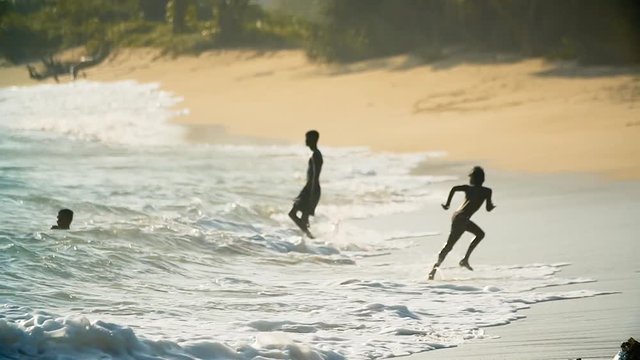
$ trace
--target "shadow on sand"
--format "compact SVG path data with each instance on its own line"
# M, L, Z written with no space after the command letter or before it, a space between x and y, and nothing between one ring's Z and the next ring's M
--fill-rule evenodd
M382 70L391 71L408 71L420 67L430 67L435 70L445 70L468 64L479 65L504 64L515 63L526 59L526 57L514 54L479 53L475 52L468 52L456 50L447 50L432 60L428 60L423 57L414 54L410 54L367 60L352 63L338 64L331 64L327 66L326 75L333 76L347 75L372 71Z
M640 76L640 66L596 66L580 65L574 61L558 61L550 63L554 65L552 68L533 74L533 75L543 77L585 78L596 78L622 76Z

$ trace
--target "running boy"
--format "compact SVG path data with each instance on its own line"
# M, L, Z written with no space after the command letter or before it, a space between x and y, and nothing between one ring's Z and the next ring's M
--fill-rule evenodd
M480 166L475 166L469 175L470 179L470 185L462 185L454 186L450 191L446 203L441 206L448 211L454 193L459 191L465 193L465 201L455 213L452 218L451 230L447 242L439 254L437 262L434 265L428 276L429 280L433 279L436 272L442 262L458 240L465 231L471 232L475 237L469 246L465 256L459 263L459 265L468 269L473 270L469 263L469 258L472 252L485 235L484 231L469 218L479 209L486 200L486 211L492 211L495 207L491 200L492 192L490 188L482 186L485 179L484 171Z

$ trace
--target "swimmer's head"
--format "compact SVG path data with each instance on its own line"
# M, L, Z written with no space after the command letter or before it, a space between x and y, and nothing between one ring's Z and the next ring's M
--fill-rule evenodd
M71 223L73 219L73 211L69 209L61 209L58 213L57 220L58 228L61 229L69 229Z

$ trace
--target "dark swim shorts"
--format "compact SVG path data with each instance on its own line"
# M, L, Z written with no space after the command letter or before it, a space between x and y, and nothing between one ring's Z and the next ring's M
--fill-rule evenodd
M306 185L301 191L294 201L294 205L300 210L310 215L315 215L315 209L318 203L320 198L321 190L319 185L313 195L308 185Z
M466 227L470 220L470 218L463 214L458 212L455 212L452 217L452 222L451 227L453 232L453 230L461 231L465 231Z

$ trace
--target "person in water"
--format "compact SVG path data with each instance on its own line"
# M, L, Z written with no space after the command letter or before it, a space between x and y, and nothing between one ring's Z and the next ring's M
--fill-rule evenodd
M309 238L314 238L309 229L309 216L314 216L316 207L320 199L321 191L319 179L323 163L323 158L321 153L317 147L317 143L319 138L319 133L315 130L310 130L305 135L306 139L305 143L313 152L312 156L308 159L307 178L305 185L295 200L293 206L289 212L289 216L294 222ZM298 213L302 214L298 218Z
M473 270L469 263L469 257L485 235L484 231L470 219L471 217L482 205L486 200L486 210L491 211L496 207L492 202L492 189L482 186L485 179L485 174L483 169L476 165L469 174L470 180L470 185L460 185L452 187L449 193L446 203L441 206L447 211L455 192L465 192L465 201L455 213L452 218L451 230L447 242L438 255L438 259L427 277L432 280L437 270L447 255L465 231L470 232L476 236L471 243L464 257L459 263L459 265L468 269Z
M64 230L68 230L73 219L73 211L69 209L62 209L58 212L57 219L57 225L52 226L51 229Z

